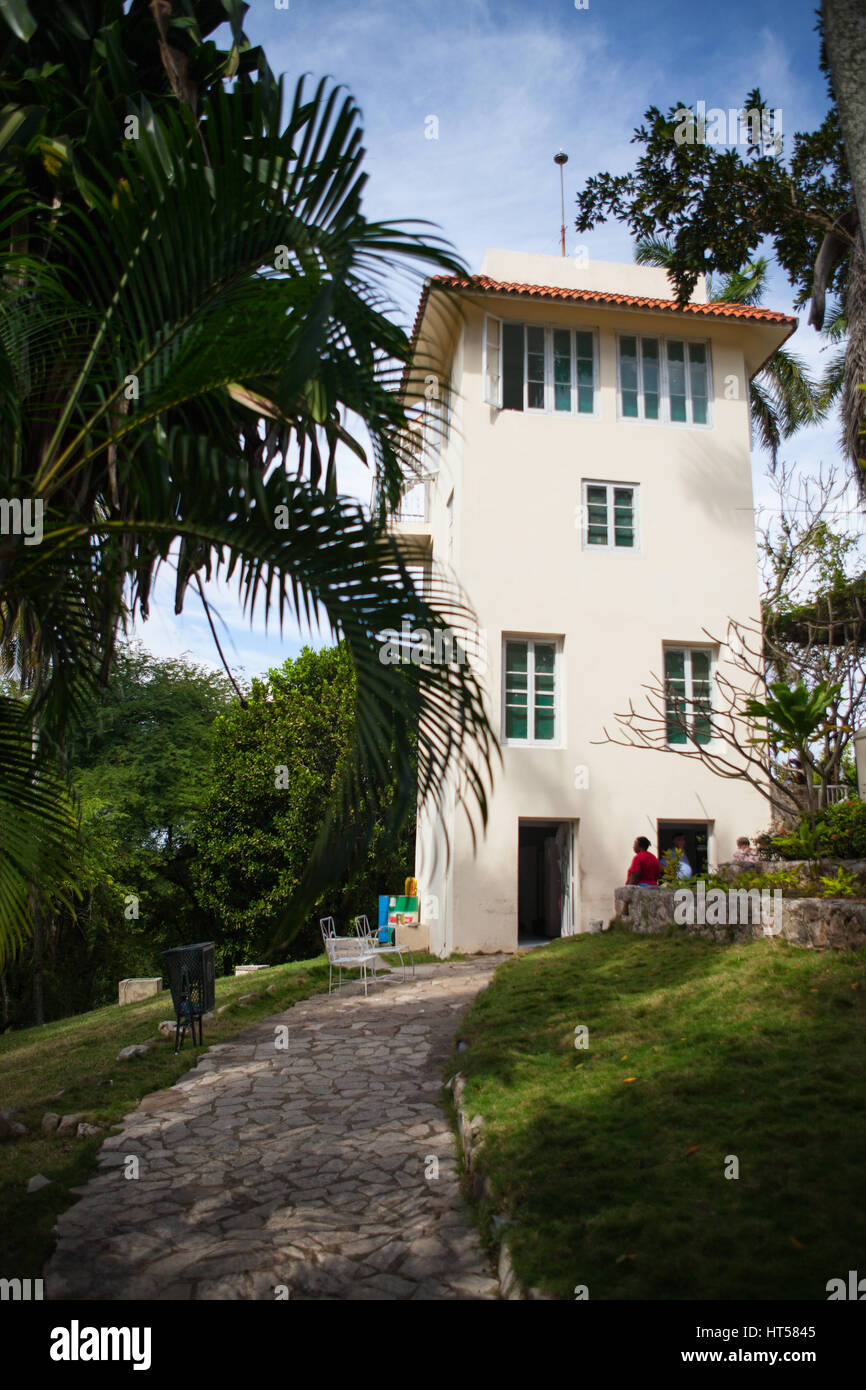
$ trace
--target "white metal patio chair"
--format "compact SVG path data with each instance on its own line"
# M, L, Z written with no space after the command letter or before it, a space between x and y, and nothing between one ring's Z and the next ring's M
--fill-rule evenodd
M365 998L367 994L368 966L375 980L376 953L369 948L367 941L354 937L339 937L336 932L334 917L327 917L319 920L323 941L329 964L329 995L332 991L333 969L338 968L338 992L342 987L342 969L360 968L364 986Z
M411 962L413 979L415 975L415 963L413 954L408 947L379 943L373 933L366 915L354 917L354 924L356 937L365 941L368 948L377 956L388 954L397 954L400 960L402 971L402 982L406 981L406 972L405 955L408 955Z

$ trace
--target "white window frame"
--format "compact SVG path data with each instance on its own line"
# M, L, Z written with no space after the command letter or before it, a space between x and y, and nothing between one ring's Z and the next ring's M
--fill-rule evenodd
M569 325L513 319L504 320L500 317L485 313L483 328L482 359L482 375L483 397L486 403L502 410L503 390L502 356L504 322L520 324L524 331L523 388L523 409L525 414L536 415L544 414L567 419L600 419L600 382L598 328L587 325ZM569 332L571 341L571 408L567 411L555 409L554 354L554 330ZM527 360L529 352L528 333L529 328L541 329L544 334L545 403L543 407L530 407L529 400ZM580 412L578 408L578 362L576 337L578 333L588 334L592 339L593 393L593 412ZM494 325L497 342L498 371L491 381L490 344L490 330Z
M712 384L710 344L709 340L686 337L667 336L663 339L664 345L665 407L668 417L667 423L679 428L708 429L712 424ZM670 343L682 343L684 347L684 368L686 391L686 407L687 419L683 421L675 421L670 418L670 395L668 350ZM692 417L693 407L690 362L690 349L692 345L703 346L705 351L705 367L707 391L707 419L705 423L695 423Z
M582 548L591 553L615 553L619 555L637 554L640 549L639 503L640 485L629 481L602 479L583 479L582 484ZM602 545L589 544L589 510L588 491L589 487L602 487L607 488L608 544ZM631 547L615 546L615 513L614 490L618 488L629 488L633 495L633 521L634 543Z
M711 345L710 340L672 335L632 332L617 332L616 340L617 420L630 424L651 426L668 425L674 428L705 430L713 428L713 404L714 398ZM688 349L693 344L703 346L706 354L707 404L707 423L694 423L690 417L685 421L671 420L668 362L668 345L673 342L683 342L688 359ZM643 359L639 344L646 339L655 339L659 345L659 383L660 405L658 419L648 419L645 414L643 372ZM638 400L639 412L637 417L625 416L622 407L622 363L621 342L624 337L634 338L638 344ZM686 360L685 368L687 416L692 416L692 399L690 370Z
M666 642L663 645L662 679L665 692L665 746L677 749L682 748L709 747L714 741L714 717L717 712L715 694L717 651L711 646L700 643L688 643ZM694 719L694 691L692 661L692 653L697 651L707 655L709 662L709 713L711 729L709 742L702 744L696 744L690 732L685 744L676 744L668 742L667 721L667 691L666 658L669 652L677 652L685 654L684 668L686 689L685 698L690 714L690 719Z
M501 410L503 385L502 366L502 319L498 316L485 313L483 327L482 378L484 401ZM495 377L490 376L491 365L489 359L489 327L494 327L497 344L497 367Z
M588 419L599 418L599 378L597 329L587 326L578 326L547 322L537 323L523 321L524 333L524 363L523 376L524 412L533 415L550 415L555 417ZM538 328L544 332L545 357L544 407L530 407L529 400L528 358L529 353L528 332L529 328ZM571 405L568 411L557 410L555 406L554 351L554 331L569 332L571 349L570 360L570 383ZM578 332L590 335L592 340L593 390L593 412L580 412L578 408L578 360L576 336Z
M560 749L564 746L563 705L564 686L563 641L561 637L549 635L503 632L501 648L501 744L507 747L549 749ZM554 737L550 740L539 740L534 737L510 738L506 736L506 647L509 642L515 643L522 642L528 644L527 663L528 686L527 691L527 727L534 727L534 682L535 674L534 651L535 644L554 646ZM530 663L530 652L534 656Z

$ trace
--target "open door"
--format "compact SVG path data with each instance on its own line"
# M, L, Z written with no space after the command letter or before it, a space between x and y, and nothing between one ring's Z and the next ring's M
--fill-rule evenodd
M576 866L576 824L568 821L521 821L519 825L518 858L518 910L519 938L538 942L573 934L577 929Z
M560 882L561 936L570 936L577 930L576 893L576 826L569 822L562 822L557 831L557 841L559 845Z

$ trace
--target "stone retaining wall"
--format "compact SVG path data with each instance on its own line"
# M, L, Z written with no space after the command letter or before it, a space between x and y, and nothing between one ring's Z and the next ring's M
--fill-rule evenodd
M483 1166L483 1122L481 1116L470 1117L464 1103L465 1077L458 1072L446 1083L453 1096L458 1132L466 1170L471 1180L472 1194L476 1203L490 1202L491 1195L490 1183ZM518 1278L513 1268L510 1248L504 1229L512 1223L494 1215L491 1223L500 1242L498 1264L498 1275L501 1298L508 1301L545 1300L549 1297L537 1288L527 1289Z
M718 925L695 923L681 926L683 931L721 942L742 941L771 936L808 948L855 950L866 946L866 903L842 899L788 898L782 900L778 912L774 907L765 922ZM661 932L675 923L675 889L628 886L615 890L616 918L638 932L648 933Z

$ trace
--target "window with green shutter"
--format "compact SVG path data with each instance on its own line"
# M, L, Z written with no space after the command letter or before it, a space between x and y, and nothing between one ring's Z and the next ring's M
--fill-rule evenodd
M637 486L602 482L583 482L583 543L585 548L606 549L637 549Z
M545 382L546 378L545 363L545 329L529 325L526 329L526 372L527 394L526 404L528 409L545 410Z
M666 722L666 737L668 745L684 745L691 742L701 745L707 745L712 739L712 654L705 648L666 648L664 654Z
M707 356L705 344L700 343L689 343L689 376L692 420L693 424L706 424L708 420L708 401Z
M608 522L608 489L606 485L588 485L586 489L586 544L590 546L602 546L607 547L609 531Z
M590 414L594 413L595 370L594 335L590 332L577 331L576 336L577 388L577 408L579 414Z
M709 361L706 343L623 335L618 338L619 412L621 418L699 425L706 425L709 421Z
M614 509L614 543L616 548L633 548L635 540L634 519L634 503L635 489L628 487L614 487L613 491Z
M708 364L706 344L680 341L667 341L666 346L669 406L671 422L704 425L708 423Z
M659 420L660 393L659 346L657 338L643 338L641 342L641 360L644 414L645 419Z
M486 315L483 362L485 400L506 410L524 410L565 415L591 415L595 413L597 373L595 335L593 331L498 321Z
M554 743L558 736L557 645L555 641L536 639L505 639L504 646L503 677L504 734L506 742Z
M670 649L665 652L666 718L668 744L686 744L688 739L686 708L685 652Z
M667 347L668 383L670 417L672 422L686 422L687 416L686 405L687 401L684 344L680 342L668 342Z
M638 338L632 335L624 335L618 339L620 415L628 419L648 419L655 420L659 419L660 393L659 342L654 338Z
M528 701L529 681L528 660L529 646L527 642L507 641L506 646L505 673L505 735L508 740L526 739L528 735Z
M619 349L621 412L625 418L639 418L640 388L638 367L637 342L636 337L622 337L619 341Z
M572 335L570 331L556 329L553 334L554 374L554 410L570 412L572 408Z
M708 744L712 735L711 712L711 668L709 651L694 650L690 652L691 660L691 693L693 716L693 737L698 744Z
M554 644L533 642L534 666L534 736L537 741L552 741L555 736L555 662L556 650Z

